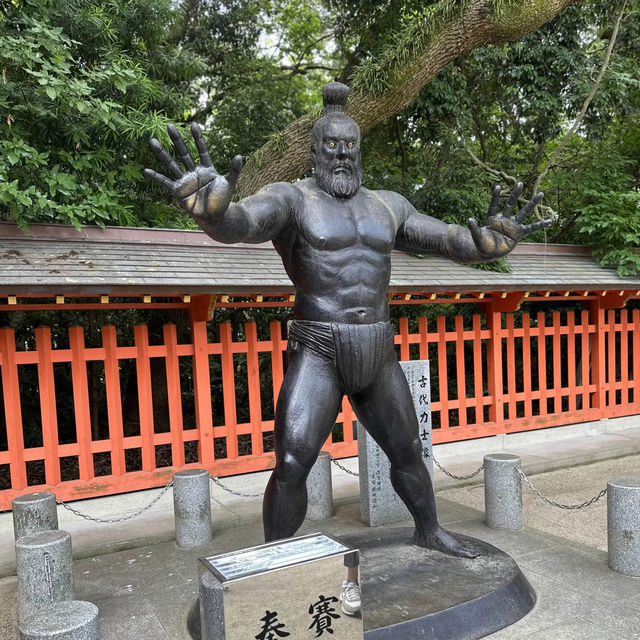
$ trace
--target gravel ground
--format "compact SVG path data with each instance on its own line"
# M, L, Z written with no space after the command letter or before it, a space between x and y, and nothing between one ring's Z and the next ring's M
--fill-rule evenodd
M591 506L576 510L568 510L549 505L532 492L529 487L523 484L523 497L524 525L605 551L607 550L607 533L606 496ZM570 505L581 503L596 495L607 486L607 481L616 478L631 477L640 479L640 454L621 458L561 469L535 475L530 477L531 482L545 496L559 503ZM456 488L438 491L438 496L484 511L484 486Z

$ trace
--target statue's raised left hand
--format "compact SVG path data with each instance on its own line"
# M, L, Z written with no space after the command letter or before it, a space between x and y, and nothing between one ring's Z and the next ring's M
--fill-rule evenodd
M225 213L231 201L242 166L242 157L238 155L233 158L228 174L224 176L218 173L212 163L205 140L199 126L192 122L191 131L202 163L198 166L194 161L179 133L175 125L169 125L167 129L177 155L186 168L184 172L170 154L165 150L157 139L152 138L150 142L151 150L163 165L166 171L173 179L148 168L143 171L144 175L167 189L187 212L195 218L206 218L213 222L216 217Z
M528 224L522 224L529 214L541 201L544 193L539 192L517 212L513 214L514 209L522 192L523 186L520 181L513 189L507 202L502 212L498 212L498 207L501 190L500 185L494 188L488 214L483 226L481 228L473 217L468 220L469 228L474 242L478 250L485 256L489 258L499 258L509 253L524 236L552 224L552 220L544 220Z

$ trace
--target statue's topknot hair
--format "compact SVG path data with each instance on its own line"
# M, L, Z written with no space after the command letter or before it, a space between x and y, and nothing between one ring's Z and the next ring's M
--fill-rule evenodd
M331 82L323 86L323 115L325 116L335 113L344 113L348 96L350 90L348 86L339 82Z

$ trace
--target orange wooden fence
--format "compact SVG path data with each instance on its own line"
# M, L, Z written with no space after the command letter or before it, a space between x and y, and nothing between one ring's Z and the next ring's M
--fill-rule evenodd
M18 349L13 329L0 329L0 364L6 438L0 429L0 468L11 483L0 492L0 509L9 509L12 498L31 490L54 490L61 499L75 499L164 485L178 467L203 466L219 476L272 468L273 407L284 375L286 340L282 340L280 323L271 323L269 335L259 337L255 323L247 323L243 338L234 337L230 324L219 324L219 341L209 341L206 320L192 321L191 343L178 343L175 325L165 325L162 345L150 344L147 326L135 326L133 345L118 345L115 327L102 326L101 347L87 347L81 327L70 327L66 348L54 346L49 327L35 329L35 349ZM396 342L400 359L427 358L431 361L434 443L451 441L640 413L640 310L605 310L594 302L590 312L554 312L553 316L505 313L489 309L487 313L466 318L459 314L451 324L442 316L432 326L422 317L410 328L406 318L400 320ZM354 415L346 398L335 430L325 447L336 457L355 456ZM134 429L123 421L122 369L125 361L135 367L138 407ZM88 363L98 363L106 417L99 430L93 425ZM60 437L60 402L64 394L72 394L73 416L62 416L75 424L75 437L63 443ZM37 398L27 397L21 382L23 367L37 367ZM23 425L23 410L27 403L39 403L39 424ZM62 365L71 368L71 389L56 384L55 368ZM151 370L155 358L163 362L163 384L158 386ZM160 420L154 405L158 393L165 393L166 410ZM95 469L96 460L107 457L107 471ZM68 477L63 461L73 460L73 477ZM43 467L42 477L29 473L34 465ZM159 449L166 451L162 463L157 458Z

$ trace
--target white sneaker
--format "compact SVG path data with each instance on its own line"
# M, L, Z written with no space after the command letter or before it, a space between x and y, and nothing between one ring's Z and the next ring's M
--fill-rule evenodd
M361 611L361 590L358 582L344 581L342 592L340 596L341 606L342 611L347 615L355 615Z

